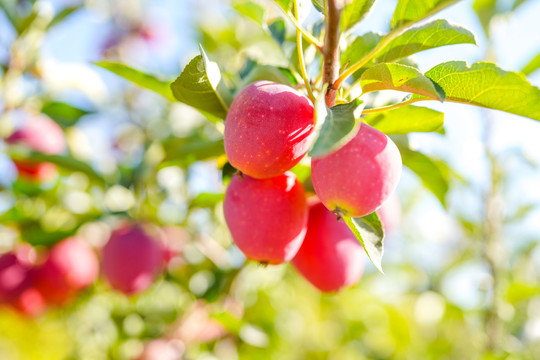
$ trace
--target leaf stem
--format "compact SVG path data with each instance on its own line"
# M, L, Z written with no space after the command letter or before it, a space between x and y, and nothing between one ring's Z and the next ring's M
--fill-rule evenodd
M351 66L340 75L334 83L333 88L337 89L340 87L344 80L359 70L377 55L381 51L393 40L405 29L402 28L397 28L388 33L377 45L374 49L361 59L357 62Z
M387 106L377 108L365 109L362 112L362 114L366 114L382 112L391 110L399 108L422 100L423 99L409 99L409 100Z
M339 44L340 37L339 28L340 17L343 4L337 0L327 0L327 22L324 46L323 49L323 84L329 84L326 92L325 99L326 105L329 107L334 106L336 102L337 92L338 87L333 86L339 77L339 68L340 64L339 57L340 57Z
M322 52L322 46L320 42L310 33L305 29L303 28L298 20L298 13L296 3L295 1L295 16L293 17L288 11L284 9L280 6L278 6L284 13L288 19L292 22L295 27L306 39L309 43L313 45L321 52Z
M302 34L299 28L297 26L296 32L297 52L300 69L308 95L313 104L315 101L315 96L314 96L310 85L310 81L307 75L306 69L304 61L302 41ZM293 0L294 7L295 19L298 20L298 0Z

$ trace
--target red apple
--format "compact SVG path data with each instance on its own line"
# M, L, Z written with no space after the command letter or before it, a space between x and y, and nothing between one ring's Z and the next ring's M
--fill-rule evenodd
M164 266L165 260L164 250L160 242L147 234L140 226L129 224L122 226L113 232L109 240L103 249L102 258L102 266L103 274L108 283L115 289L129 295L141 292L147 289L155 280Z
M313 107L309 99L295 90L285 85L267 81L258 81L249 85L239 92L230 107L225 124L224 143L226 153L231 164L242 172L254 178L271 178L282 174L297 164L306 153L310 145L311 134L314 126Z
M57 123L45 116L33 116L27 118L25 123L8 138L7 142L11 144L23 144L33 150L47 154L55 155L64 152L66 148L66 142L63 131ZM37 163L30 161L14 161L20 176L40 182L44 182L49 181L55 177L57 173L54 165L50 163Z
M36 282L36 288L41 292L47 303L57 305L62 305L67 303L73 299L79 292L90 285L97 279L99 272L99 265L97 256L92 248L85 242L78 238L73 237L64 240L54 246L50 251L46 260L42 266L37 269Z
M29 246L24 245L19 247L12 252L4 254L0 256L0 303L10 306L22 314L30 316L36 315L44 310L45 305L43 297L35 287L35 271L31 260L33 249Z
M377 210L394 191L400 178L402 163L398 148L388 136L366 124L361 124L358 134L348 143L336 151L326 156L312 159L312 180L315 191L322 202L329 210L338 212L343 215L354 217L359 217L367 215Z
M291 171L284 174L273 178L257 180L246 175L234 175L226 192L224 204L224 215L234 241L248 259L271 264L278 264L292 259L300 247L306 230L307 210L304 189Z
M322 292L334 292L358 282L362 275L365 261L364 249L346 224L319 202L317 201L309 206L309 216L307 232L303 244L292 262L295 268L312 284Z

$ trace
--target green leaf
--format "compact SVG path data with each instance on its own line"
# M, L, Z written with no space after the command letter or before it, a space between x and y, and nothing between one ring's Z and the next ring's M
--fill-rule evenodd
M513 304L540 294L540 288L537 284L531 283L511 283L506 290L505 298L509 302Z
M421 95L438 100L444 100L444 92L440 91L430 79L423 75L415 68L397 63L385 63L378 64L366 70L360 77L360 84L362 88L363 94L373 91L384 90L392 90L408 92Z
M171 85L172 92L177 100L193 107L205 113L208 113L220 119L224 119L228 110L225 100L228 95L224 86L221 80L221 73L216 63L210 62L201 47L201 54L192 59L179 76Z
M72 7L67 7L63 9L57 14L55 16L48 26L48 30L59 24L75 11L81 8L78 6L74 6Z
M340 22L340 30L343 32L348 30L352 28L363 19L372 7L375 1L376 0L352 0L345 6L342 12Z
M315 113L316 125L314 133L315 140L308 154L313 157L320 157L328 154L338 149L343 146L355 136L359 128L360 122L356 121L360 116L362 110L365 104L361 100L357 99L349 103L337 105L329 109L325 104L324 95L325 91L323 91L316 101L315 106Z
M382 259L384 248L383 244L384 232L382 225L376 212L362 217L353 218L345 216L343 218L345 222L349 227L364 248L368 257L378 270L382 273L384 273L382 269Z
M189 205L190 208L213 208L219 203L223 201L225 195L222 193L202 193L197 195L194 199L192 199Z
M160 80L153 76L130 67L120 62L116 61L103 60L95 63L94 64L114 73L134 83L139 86L153 91L163 96L169 100L175 101L168 82Z
M420 179L426 188L434 194L444 208L446 205L446 195L449 189L449 181L448 183L449 171L448 167L443 160L431 158L421 153L399 145L399 149L402 157L403 164L416 174Z
M28 223L21 227L20 234L23 241L33 245L43 245L45 246L54 244L75 234L77 227L75 227L72 229L52 232L48 232L42 229L38 223Z
M293 0L274 0L275 3L279 6L285 11L288 12L292 9L293 5Z
M165 154L164 162L159 166L162 167L177 165L182 167L186 167L196 161L208 160L222 155L225 153L223 139L213 140L202 139L196 136L189 138L179 138L168 141L163 144L166 156Z
M264 17L265 11L263 7L259 4L252 1L248 1L236 0L233 4L233 8L240 13L245 16L253 20L260 25L263 25L264 21Z
M504 71L492 63L484 62L475 63L469 68L464 61L452 61L437 65L425 74L442 88L446 95L446 101L468 104L502 111L531 118L535 120L540 120L540 90L530 84L522 74ZM413 100L428 100L420 96L413 96Z
M312 3L316 9L317 10L323 14L326 15L326 0L312 0ZM278 1L280 0L276 0Z
M534 57L521 71L521 72L527 76L540 69L540 53Z
M436 20L422 26L412 28L397 37L388 44L377 56L375 62L392 62L411 55L418 52L434 48L448 45L469 43L470 44L477 44L474 34L468 30L460 26L451 24L445 20Z
M393 134L406 134L412 132L430 132L437 131L444 125L444 113L439 112L428 108L409 105L398 108L379 113L370 114L364 118L365 122L388 135Z
M54 120L61 125L65 127L74 125L79 119L81 117L90 113L89 111L83 110L73 106L66 103L58 102L47 102L42 106L41 112L50 117Z
M484 32L489 36L489 26L492 18L497 14L497 10L496 5L497 0L475 0L473 4L473 9L476 13L476 14L482 25Z
M279 18L274 21L268 26L270 32L275 41L280 45L281 45L285 42L286 36L286 25L284 19L280 18Z
M294 84L292 80L295 80L294 76L289 69L277 67L269 65L255 65L246 76L238 88L241 89L253 82L260 80L266 80L276 82L290 86L293 86Z
M356 38L351 45L349 45L343 53L341 57L341 66L345 65L348 63L352 64L356 63L363 58L375 48L382 38L381 34L369 32L365 34Z
M391 30L405 28L409 26L433 15L451 5L458 2L460 0L424 0L420 1L416 0L399 0L391 21Z
M84 162L80 161L68 156L60 155L52 155L35 152L29 152L25 151L21 152L12 151L9 155L13 160L30 161L38 163L43 162L49 162L58 166L59 168L67 170L71 172L81 172L88 176L90 179L95 181L102 185L106 185L107 181L92 168L91 166Z

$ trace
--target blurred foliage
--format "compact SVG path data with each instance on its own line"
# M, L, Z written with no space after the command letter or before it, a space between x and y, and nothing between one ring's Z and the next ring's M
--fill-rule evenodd
M6 251L21 241L45 248L76 232L99 250L116 224L127 218L173 228L178 252L161 278L146 293L128 298L114 292L101 280L68 307L52 310L31 320L6 309L0 310L0 360L30 359L137 359L154 339L160 339L182 359L538 359L540 355L540 293L537 236L517 244L497 243L497 291L493 293L493 274L489 271L484 210L468 212L452 206L452 194L472 194L482 204L483 190L462 179L444 160L418 151L400 131L394 133L413 182L400 196L404 214L401 228L388 236L384 277L370 265L360 283L338 294L322 295L287 265L265 267L247 262L232 243L222 215L224 184L234 171L224 156L221 120L231 95L249 82L264 78L296 86L301 81L292 25L283 20L283 12L269 1L192 1L180 6L193 17L194 35L205 51L194 50L195 62L176 58L178 75L185 66L214 100L210 107L177 92L184 91L182 76L169 88L174 76L156 76L121 64L137 64L139 54L152 51L153 36L184 37L170 29L153 35L147 31L147 11L155 4L142 1L54 1L23 1L1 0L0 32L9 29L15 36L5 47L10 56L0 58L2 69L0 76L0 135L6 139L18 122L11 116L14 109L45 113L64 128L70 150L63 155L47 155L21 151L1 143L7 177L0 182L0 246ZM63 26L74 15L96 11L111 30L102 34L103 49L83 67L73 69L58 63L66 78L61 77L54 66L40 57L43 37L55 27ZM8 157L55 163L60 175L50 182L38 184L16 177ZM497 193L491 194L498 199L512 199L512 163L527 163L522 155L509 152L491 161ZM538 206L508 201L501 235L515 230ZM492 1L475 1L473 6L486 30L495 14L507 14L525 1L513 1L510 9ZM417 226L430 224L434 216L450 224L449 236L426 242ZM312 189L308 166L301 164L293 169L308 190ZM439 112L430 111L434 121L414 129L439 130L443 123ZM313 46L305 45L306 63L319 65L321 60ZM497 322L497 346L491 346L488 320ZM207 68L215 61L220 81L208 77ZM136 83L140 88L104 72L96 64ZM317 35L321 25L318 17L309 28ZM360 6L357 21L368 10ZM383 112L391 129L392 115ZM372 115L368 121L384 123ZM526 69L536 70L535 62ZM114 85L105 86L103 78Z

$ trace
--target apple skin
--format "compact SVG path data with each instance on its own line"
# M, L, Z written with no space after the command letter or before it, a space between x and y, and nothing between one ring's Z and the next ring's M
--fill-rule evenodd
M8 305L21 314L28 316L34 316L42 312L45 308L45 302L42 295L35 287L35 278L36 272L30 259L33 249L29 246L24 245L17 247L14 251L0 255L0 304Z
M123 224L111 234L110 239L104 247L102 253L102 270L105 278L111 287L127 295L132 295L143 291L150 287L165 265L165 253L162 244L145 232L142 227L134 224Z
M55 305L63 305L68 303L77 296L80 291L89 286L96 280L99 274L99 262L96 254L92 248L87 243L76 237L72 237L64 240L55 245L50 251L46 260L41 267L37 268L36 283L36 287L40 292L48 304Z
M356 136L344 146L336 151L326 156L318 158L312 158L312 180L315 191L322 202L329 210L338 212L343 215L353 217L359 217L367 215L377 210L390 196L397 186L402 171L402 161L398 148L388 136L366 124L362 123Z
M247 86L238 93L230 107L225 123L224 142L225 150L230 163L236 168L245 174L258 179L275 177L290 169L299 162L306 153L310 145L314 126L313 106L309 99L295 90L285 85L267 81L257 81Z
M10 135L6 141L10 144L23 144L31 149L45 154L54 155L63 153L66 149L66 142L63 131L57 123L45 116L29 116L26 120L23 126ZM41 182L46 182L55 178L57 174L56 167L50 163L36 163L29 161L14 161L20 176L24 178Z
M308 227L304 241L299 251L292 261L293 266L313 285L322 292L334 292L358 282L362 275L365 262L365 254L362 246L345 223L329 210L318 200L314 201L310 200Z
M245 175L234 175L226 192L224 203L224 215L233 239L235 243L248 259L270 264L277 264L291 260L301 246L306 231L307 219L307 210L305 194L303 187L291 171L284 174L270 179L255 179Z

